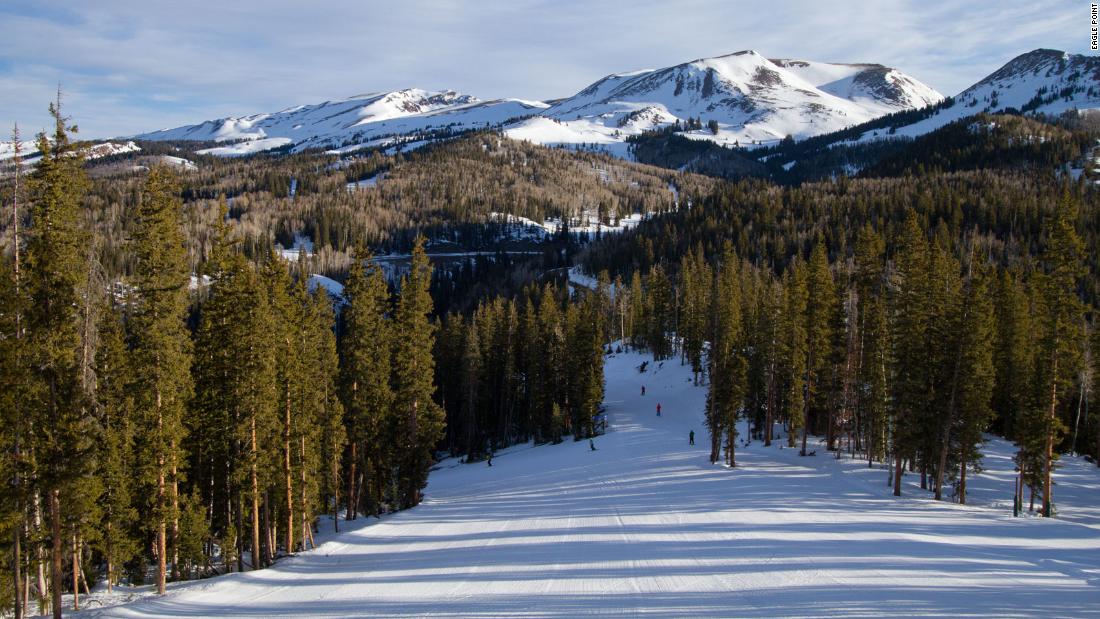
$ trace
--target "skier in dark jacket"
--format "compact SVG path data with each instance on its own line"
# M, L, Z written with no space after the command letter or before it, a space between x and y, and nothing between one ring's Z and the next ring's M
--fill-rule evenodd
M690 432L689 430L689 445L694 445L694 437L695 433L692 429Z
M642 385L641 388L641 395L644 396L646 391L646 389L644 385Z
M656 408L656 412L657 416L661 416L661 404L659 403L657 403Z

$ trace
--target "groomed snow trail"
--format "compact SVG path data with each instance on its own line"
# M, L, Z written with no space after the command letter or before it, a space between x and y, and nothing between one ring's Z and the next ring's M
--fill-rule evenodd
M1074 521L1011 517L1008 509L932 502L907 482L905 498L891 497L883 470L850 460L835 460L817 445L817 457L799 458L796 450L754 445L739 449L736 469L710 465L703 413L705 391L691 385L690 372L675 359L639 374L640 355L622 354L607 359L607 401L611 430L591 451L587 441L540 447L520 446L498 454L491 466L445 461L432 475L423 505L381 520L363 519L314 551L283 560L270 569L172 586L168 595L89 613L106 617L292 616L303 617L572 617L588 615L675 617L752 616L1100 616L1100 522L1095 509ZM1071 501L1100 503L1096 472L1083 466L1063 484L1062 511L1072 511ZM997 491L1011 497L1011 477L994 472L970 479L974 496L990 495L986 505L995 505ZM688 431L695 430L696 446L688 446Z

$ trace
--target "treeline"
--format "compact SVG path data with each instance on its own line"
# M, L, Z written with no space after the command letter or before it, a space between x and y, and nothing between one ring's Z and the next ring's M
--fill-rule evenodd
M0 280L0 395L2 410L0 469L9 488L0 498L0 545L8 559L2 562L0 603L19 617L32 612L61 614L63 593L73 593L73 608L101 575L109 587L123 579L134 584L151 577L161 593L167 580L263 567L280 555L311 547L319 516L343 508L347 518L417 505L444 428L443 409L435 403L431 271L422 240L415 243L410 270L395 296L365 254L358 254L349 273L345 305L337 325L332 302L322 290L310 294L302 277L295 281L283 260L246 258L239 235L219 216L198 274L210 279L201 295L192 295L181 188L170 170L155 167L143 180L132 211L130 277L120 280L106 276L82 210L89 180L59 109L51 108L57 124L52 136L37 140L42 157L26 182L16 164L11 234Z
M1068 190L1057 203L1044 208L1036 252L1005 264L977 230L952 238L941 224L929 225L910 207L885 236L867 221L856 229L853 245L831 244L820 233L806 253L797 248L780 269L738 257L736 242L727 239L717 252L699 240L675 261L654 257L647 268L635 268L618 302L624 341L647 346L659 357L675 354L709 380L706 416L711 438L711 460L734 466L737 440L761 440L768 446L780 438L804 455L815 455L807 436L821 435L829 451L858 454L869 463L888 463L894 494L900 494L903 472L919 472L922 486L941 498L966 502L966 472L979 470L984 431L997 431L1017 444L1018 507L1024 503L1024 487L1031 490L1031 509L1039 496L1043 515L1054 515L1053 469L1060 452L1092 452L1100 463L1100 421L1081 417L1082 408L1100 403L1091 387L1100 341L1081 295L1088 274L1085 246L1077 230L1078 204ZM609 240L590 257L622 255L609 250L617 242L632 247L641 237ZM748 420L752 437L738 437L738 420Z
M1080 159L1087 149L1095 143L1095 134L1087 131L1070 131L1062 127L1021 116L979 114L953 122L924 136L917 138L862 172L866 176L896 176L909 173L922 176L926 173L982 169L1030 169L1051 174Z
M602 429L596 427L604 390L603 361L611 312L606 278L595 291L569 295L566 288L546 283L542 288L528 286L516 301L500 296L484 301L469 315L451 314L444 319L436 344L437 377L440 399L447 413L446 448L454 455L464 454L467 461L478 461L507 446L528 441L559 443L567 434L578 440L591 437Z
M968 237L983 255L1002 267L1022 266L1040 254L1045 223L1067 189L1079 204L1073 223L1087 248L1100 247L1100 195L1083 184L1069 183L1041 174L988 171L973 171L867 179L845 178L787 188L755 180L725 185L695 201L695 206L642 222L637 228L590 243L582 258L587 271L629 274L658 263L674 265L698 245L708 255L719 255L725 242L730 241L739 257L761 267L783 272L796 254L808 255L818 236L824 240L831 263L851 256L860 230L868 224L886 239L895 237L912 208L922 229L943 242L957 244ZM1087 276L1079 280L1081 298L1091 304L1100 298L1100 252L1088 251L1084 257Z
M180 182L185 214L188 264L194 272L212 253L213 233L225 206L239 237L241 249L254 261L261 261L279 244L289 249L298 234L313 242L307 269L342 280L350 262L349 250L360 243L378 252L408 252L416 235L449 240L466 249L490 250L511 245L507 226L490 214L496 212L533 219L598 217L608 224L634 213L662 212L674 208L673 184L683 196L707 194L715 181L701 176L632 164L600 154L565 152L510 140L496 133L482 132L401 154L370 152L348 158L314 153L225 158L197 154L156 143L141 143L148 151L127 155L133 159L88 162L89 182L83 197L85 224L98 237L96 255L109 279L131 276L135 265L127 244L145 173L125 162L144 162L166 155L189 158L198 168L181 171ZM10 167L4 165L0 177L0 193L10 192ZM0 226L4 239L11 239L10 221ZM349 189L352 181L370 181Z

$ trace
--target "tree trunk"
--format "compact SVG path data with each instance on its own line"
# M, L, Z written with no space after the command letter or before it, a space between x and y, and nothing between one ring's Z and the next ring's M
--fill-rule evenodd
M286 395L284 421L284 465L287 518L285 550L288 555L295 551L294 542L294 531L295 527L294 506L291 458L291 402L289 388Z
M731 468L735 466L735 451L736 429L736 421L734 421L727 430L727 463Z
M812 381L809 370L807 370L804 388L804 396L802 420L802 426L801 447L800 456L807 456L807 442L809 421L810 403L810 396L812 388ZM813 362L812 354L808 361L811 365Z
M306 476L307 475L305 463L306 457L306 439L304 436L300 438L300 494L301 502L300 508L302 532L302 548L305 549L306 539L310 537L310 547L315 547L312 543L312 538L309 523L309 519L307 507Z
M157 487L155 503L156 507L157 529L157 567L156 586L158 595L164 595L166 591L167 531L166 519L163 512L165 505L166 482L165 475L165 457L163 453L158 453L157 460ZM158 388L155 395L155 403L157 419L157 434L159 435L163 426L163 419L161 409L162 399Z
M44 616L49 613L49 602L46 572L46 565L48 561L47 554L43 543L40 539L36 544L36 561L38 600L39 614ZM42 531L42 516L41 495L36 491L34 494L34 531Z
M894 496L901 496L902 458L895 445L895 466L893 484L893 492Z
M868 469L873 468L874 451L874 427L873 418L868 419L868 433L865 442L867 457Z
M113 550L113 531L112 522L109 518L106 523L105 543L106 547L105 557L106 567L106 585L108 593L113 592L114 571Z
M51 608L54 619L62 619L62 597L61 584L63 580L62 563L62 548L60 502L59 490L51 488L48 492L48 502L51 536L50 576Z
M967 452L965 446L961 459L958 492L958 502L961 504L966 504L966 481L967 459Z
M261 510L262 518L262 525L264 536L262 541L263 559L262 565L266 567L272 564L276 555L275 540L277 537L275 530L277 523L273 523L271 516L272 504L271 506L270 492L265 489L263 497Z
M771 446L774 422L773 413L776 403L776 392L775 369L773 364L769 369L767 383L767 408L765 417L764 440L764 446Z
M351 441L349 447L349 457L346 501L347 503L345 519L349 521L354 520L356 516L355 483L356 476L357 452L357 442Z
M178 480L178 468L175 457L176 450L174 440L170 449L172 454L171 475L171 482L170 486L172 510L171 539L172 553L172 580L176 581L180 580L179 563L178 557L179 533L179 503Z
M73 611L79 611L79 577L80 573L79 556L78 550L79 546L78 536L74 533L72 536L72 547L71 551L72 571L73 607Z
M1057 389L1058 355L1054 354L1051 376L1051 395L1049 408L1048 421L1044 459L1044 481L1042 515L1048 518L1052 516L1052 495L1053 487L1052 480L1053 438L1056 419Z
M339 504L339 489L340 485L339 470L339 456L337 452L337 446L334 440L331 450L332 457L330 464L331 485L333 494L332 519L334 526L334 532L339 532L338 518Z
M24 614L23 581L21 568L22 554L21 547L22 527L20 525L12 528L14 529L12 554L13 561L12 576L15 591L14 602L14 615L15 619L22 619ZM17 512L22 519L23 513L17 501Z
M255 415L253 414L250 425L250 439L251 455L250 478L251 512L252 527L251 536L251 562L253 571L259 569L261 560L260 533L260 503L258 474L256 461L258 457L256 424Z

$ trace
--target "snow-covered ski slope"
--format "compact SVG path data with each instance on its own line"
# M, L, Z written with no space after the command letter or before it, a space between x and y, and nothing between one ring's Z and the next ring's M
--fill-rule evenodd
M271 616L324 617L573 617L591 615L664 617L979 616L1100 616L1100 513L1093 506L1100 504L1100 474L1081 460L1070 460L1059 477L1058 504L1064 519L1011 518L1009 446L999 441L989 445L988 473L970 478L972 497L983 505L964 506L927 500L907 476L906 498L891 497L884 470L851 460L835 460L818 444L815 457L800 458L795 450L754 444L738 450L736 470L710 465L703 416L704 390L691 385L689 371L674 360L640 374L641 355L621 354L607 359L607 404L611 431L595 440L596 452L585 441L554 446L520 446L498 454L491 466L445 461L431 476L426 501L417 508L379 520L362 520L314 551L283 560L271 569L172 586L167 596L89 613L94 616L146 617ZM690 430L696 433L696 446L687 445Z

